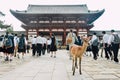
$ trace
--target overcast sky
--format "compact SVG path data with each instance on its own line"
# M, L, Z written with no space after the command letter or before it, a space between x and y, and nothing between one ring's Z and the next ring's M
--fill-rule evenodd
M94 30L112 30L110 29L120 30L120 10L119 12L120 3L119 5L120 1L118 0L0 0L0 11L1 11L5 14L7 15L4 17L0 17L0 20L5 20L5 23L9 24L13 24L12 25L15 31L21 30L25 30L20 27L21 23L21 22L14 17L9 11L10 9L15 10L26 10L29 4L37 4L42 5L40 4L45 5L43 4L48 5L62 5L66 4L64 5L68 4L70 5L74 4L72 5L78 4L76 5L83 4L87 4L89 10L100 10L105 9L105 11L103 15L94 22L94 28L91 29Z

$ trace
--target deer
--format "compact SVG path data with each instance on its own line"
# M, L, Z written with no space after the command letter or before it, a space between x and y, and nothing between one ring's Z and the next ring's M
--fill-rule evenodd
M75 73L75 69L78 68L77 63L78 58L79 60L79 70L80 76L82 74L81 71L81 64L82 56L85 52L88 46L89 40L91 38L87 37L89 38L83 38L83 45L82 46L76 45L75 44L71 46L70 51L70 52L72 56L72 66L73 76Z

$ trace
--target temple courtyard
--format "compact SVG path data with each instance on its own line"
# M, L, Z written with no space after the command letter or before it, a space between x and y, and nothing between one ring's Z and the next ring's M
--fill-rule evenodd
M2 57L0 60L0 80L120 80L120 63L116 63L113 61L105 59L103 54L103 58L100 56L98 58L97 60L93 60L92 55L91 57L88 52L88 56L84 55L82 59L82 75L80 75L78 69L76 69L76 72L74 76L72 74L72 60L69 60L68 52L65 50L58 50L57 53L56 58L50 57L50 54L46 53L46 54L39 57L35 56L36 57L32 57L32 55L27 53L23 59L13 58L15 59L11 62L5 62ZM102 55L101 54L101 51L99 51L99 55ZM120 59L120 52L119 54L119 61Z

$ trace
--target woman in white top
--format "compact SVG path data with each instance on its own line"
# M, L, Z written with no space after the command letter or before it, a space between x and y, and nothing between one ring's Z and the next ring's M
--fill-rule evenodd
M41 36L40 35L42 34L39 33L37 38L36 39L37 51L38 55L37 53L37 56L41 56L42 48L43 44L43 40Z

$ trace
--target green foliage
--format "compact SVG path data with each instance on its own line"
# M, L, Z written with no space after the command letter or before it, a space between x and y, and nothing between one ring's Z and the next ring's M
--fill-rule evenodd
M5 24L4 23L4 22L0 20L0 28L2 29L6 29L6 32L13 32L13 27L11 25ZM5 16L5 14L3 14L0 10L0 14L3 16Z
M13 33L13 27L11 26L7 28L6 31L6 32Z
M0 21L0 28L2 29L6 29L10 27L12 26L10 25L4 24L4 22L2 21Z

